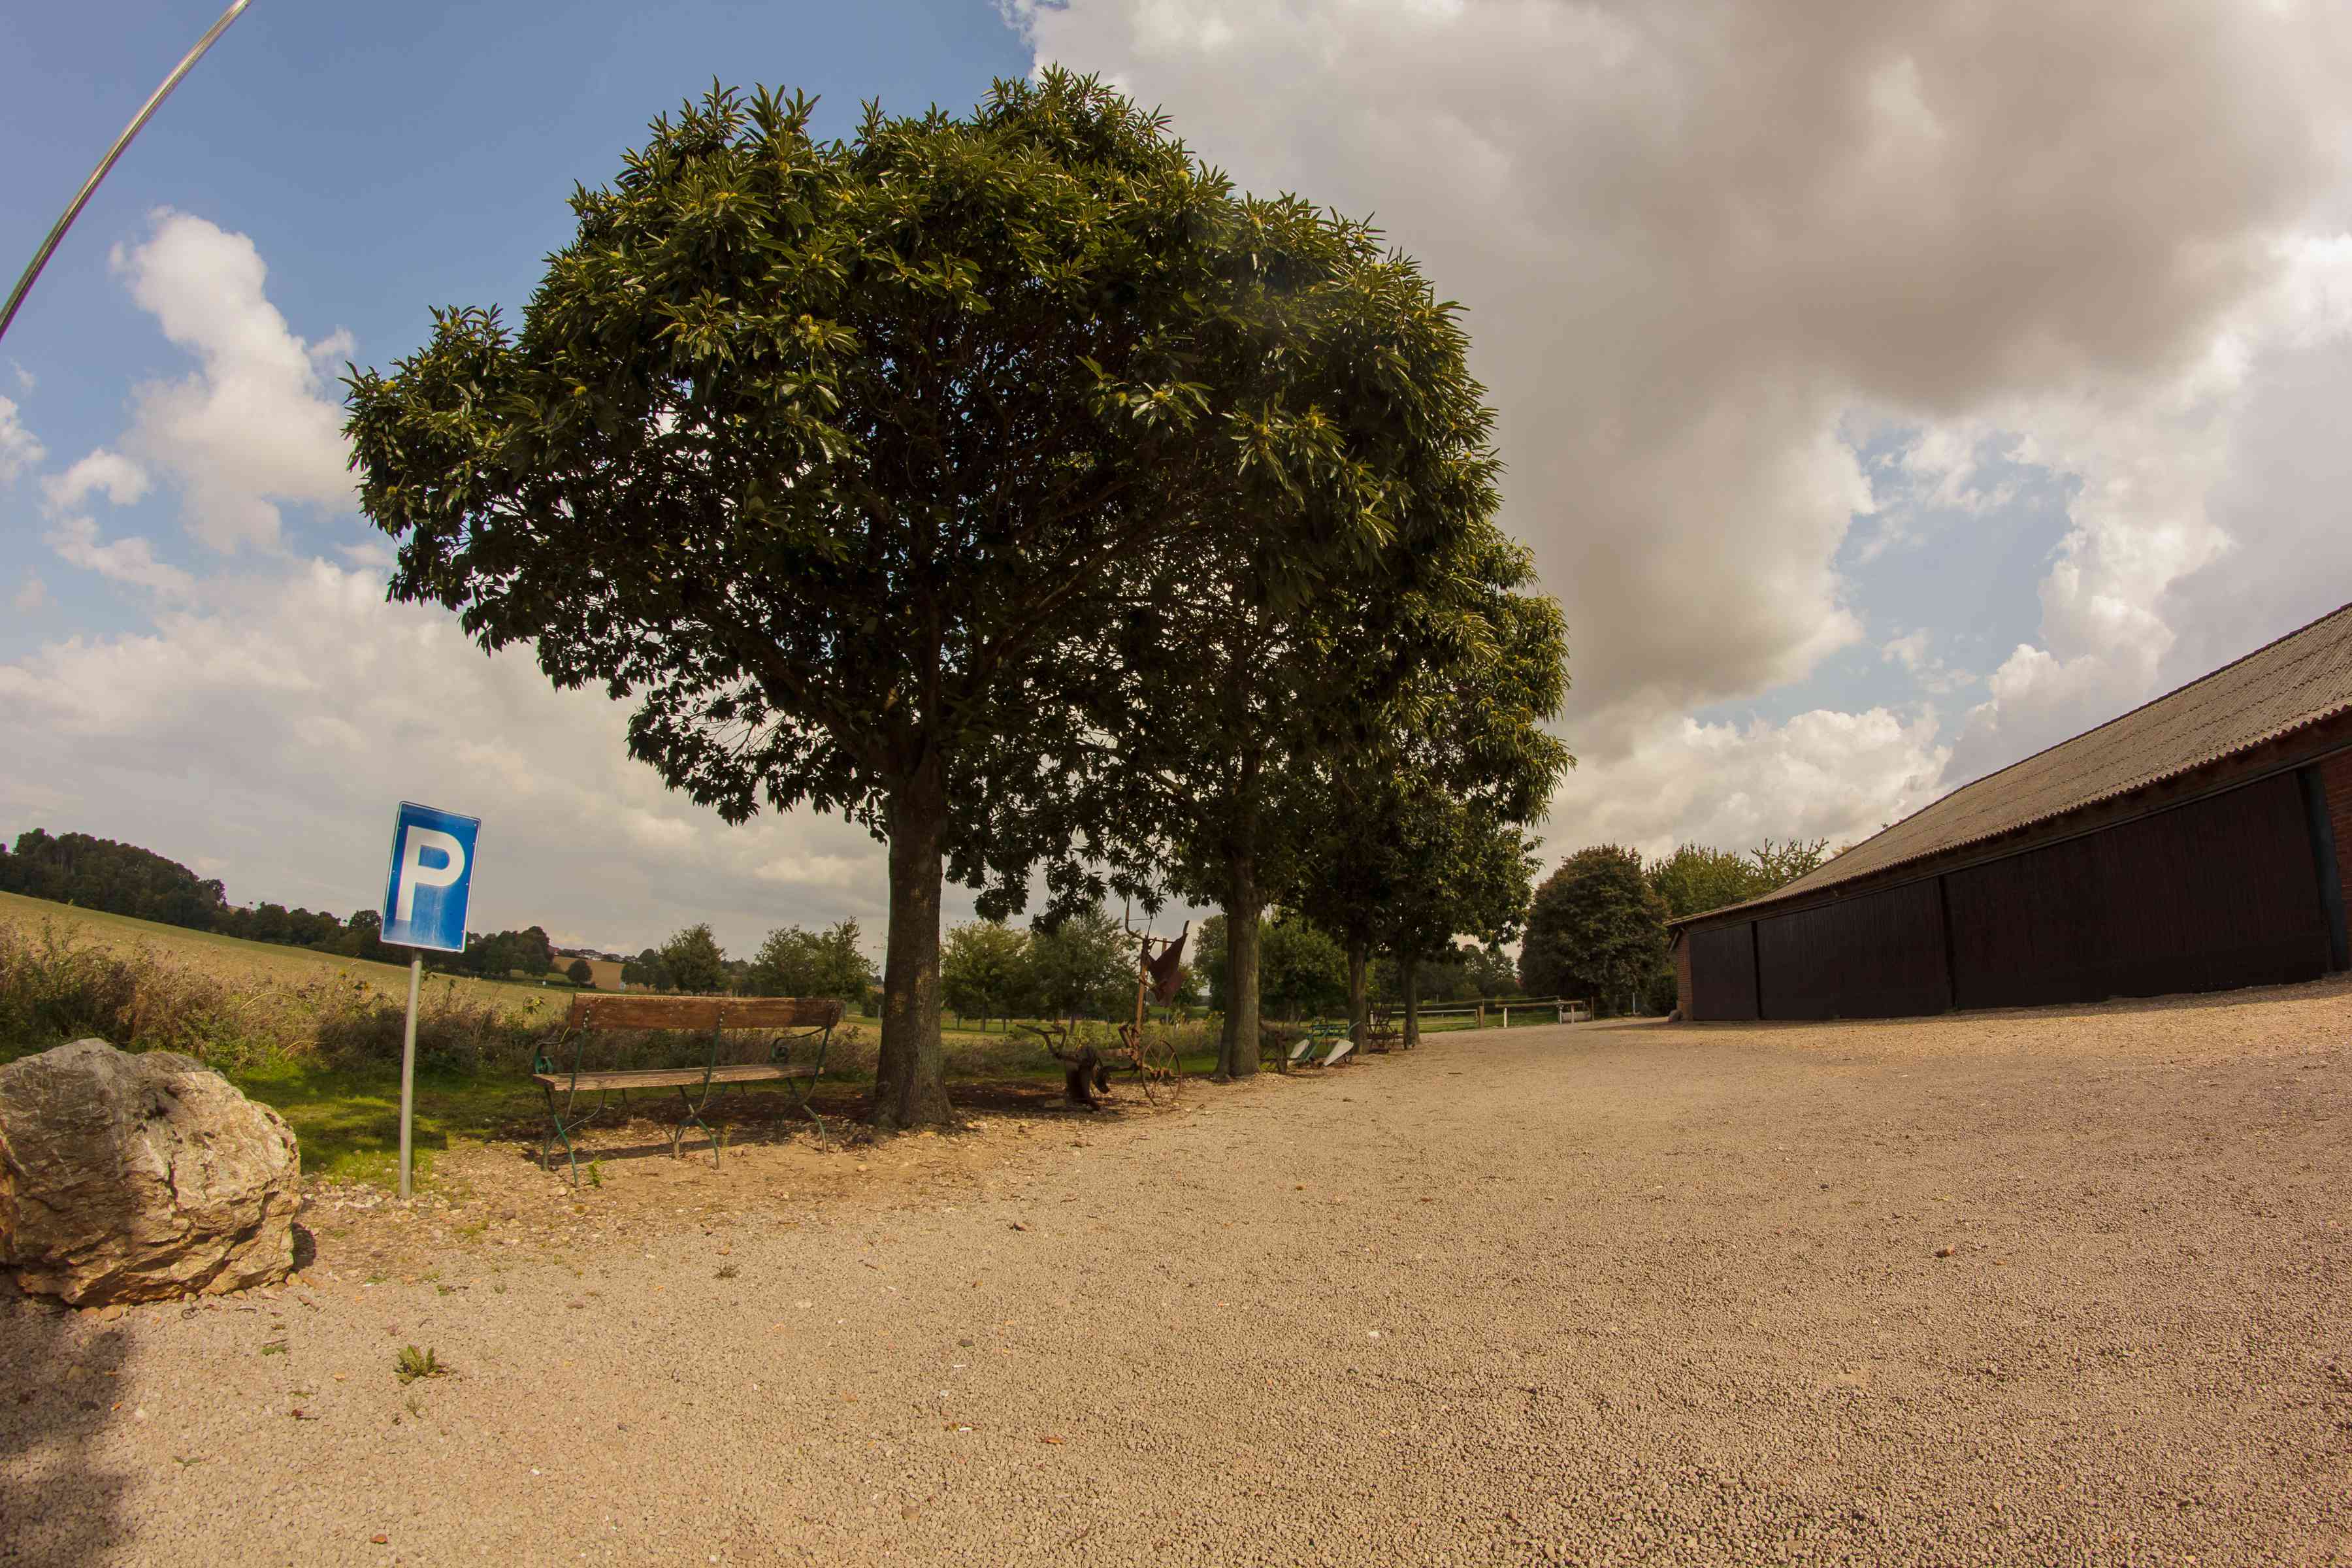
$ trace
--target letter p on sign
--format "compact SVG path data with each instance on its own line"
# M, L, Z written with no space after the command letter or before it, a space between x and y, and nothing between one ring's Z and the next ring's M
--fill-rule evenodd
M397 817L383 915L382 940L390 944L451 952L464 951L467 912L478 819L403 802Z

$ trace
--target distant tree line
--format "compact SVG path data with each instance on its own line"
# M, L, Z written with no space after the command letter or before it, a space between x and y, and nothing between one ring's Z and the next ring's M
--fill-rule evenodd
M976 920L950 930L942 946L941 965L945 1005L965 1021L1047 1016L1114 1020L1129 1016L1136 994L1136 948L1120 922L1097 906L1052 922L1041 918L1024 930L1001 921ZM1276 906L1260 925L1258 997L1265 1016L1290 1019L1343 1015L1349 1005L1350 967L1345 944L1303 913ZM1415 963L1418 998L1442 1003L1517 994L1520 984L1512 961L1498 951L1465 944ZM1232 994L1225 919L1219 913L1191 927L1177 1004L1225 1013ZM1404 992L1399 959L1383 952L1370 968L1369 993L1382 1003L1394 1003Z
M864 953L859 922L851 918L815 931L794 925L772 931L751 960L729 959L706 922L683 929L658 947L648 947L624 963L623 981L631 987L699 994L728 994L761 996L835 997L864 1009L880 979L871 960Z
M375 962L407 963L410 951L381 941L381 911L363 908L345 917L265 901L249 909L229 903L222 880L201 879L188 868L143 847L79 833L51 834L38 827L20 833L13 849L0 845L0 890L191 930ZM463 953L426 953L427 965L436 971L502 978L517 973L538 980L558 970L546 931L534 924L520 931L467 934Z

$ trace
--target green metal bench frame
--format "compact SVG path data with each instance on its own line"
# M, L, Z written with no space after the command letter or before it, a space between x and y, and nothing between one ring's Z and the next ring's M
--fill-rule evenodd
M845 1010L837 998L746 998L713 996L576 995L559 1031L535 1051L531 1076L545 1092L550 1128L541 1148L541 1167L551 1171L551 1152L560 1144L566 1154L575 1186L580 1179L573 1134L605 1113L615 1093L625 1110L629 1089L677 1088L682 1107L672 1131L673 1157L680 1157L687 1126L697 1126L710 1139L715 1168L720 1163L719 1141L701 1115L716 1099L739 1087L769 1082L782 1084L824 1137L828 1131L808 1100L822 1075L831 1034ZM623 1030L709 1031L709 1052L699 1067L613 1069L587 1069L583 1062L592 1036ZM776 1035L765 1061L721 1062L727 1034L754 1031ZM793 1047L814 1040L814 1059L806 1068L795 1069L790 1059ZM568 1040L572 1047L569 1070L555 1064ZM593 1108L581 1108L586 1092L596 1096Z

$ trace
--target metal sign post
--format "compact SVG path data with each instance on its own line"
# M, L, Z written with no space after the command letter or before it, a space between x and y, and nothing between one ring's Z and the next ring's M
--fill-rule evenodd
M421 985L422 952L412 952L412 958L403 1048L398 1142L398 1195L404 1200L412 1195L412 1154L413 1092L417 1014Z
M462 952L479 819L404 802L397 814L382 919L382 941L414 949L404 1042L400 1103L398 1193L403 1200L412 1196L412 1140L415 1040L424 951Z

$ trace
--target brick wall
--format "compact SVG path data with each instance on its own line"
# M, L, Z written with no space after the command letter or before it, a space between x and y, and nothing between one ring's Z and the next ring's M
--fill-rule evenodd
M2352 752L2329 758L2318 765L2332 828L2339 884L2344 888L2347 907L2352 907Z

